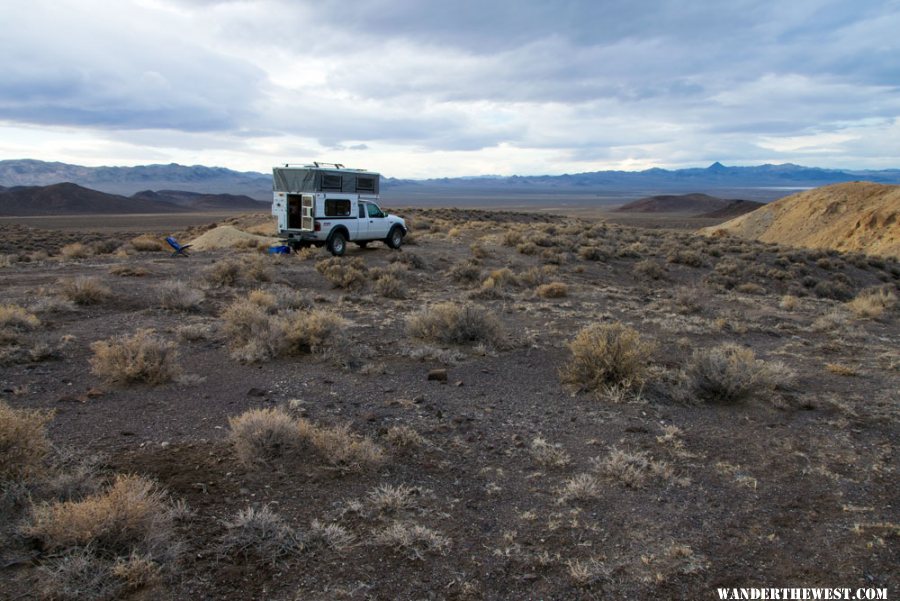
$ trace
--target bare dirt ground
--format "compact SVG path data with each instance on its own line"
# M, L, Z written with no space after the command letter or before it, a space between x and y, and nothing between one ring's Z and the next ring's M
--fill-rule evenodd
M47 425L53 446L40 473L4 480L0 584L4 598L259 599L709 599L720 586L886 587L895 596L900 562L897 461L900 334L896 304L900 265L880 258L788 249L727 238L702 238L685 231L641 228L548 214L435 209L404 211L414 226L408 245L396 252L379 243L352 249L329 272L324 250L276 257L251 249L212 251L174 259L165 251L136 251L123 231L37 233L20 225L3 225L2 304L19 306L39 320L1 337L0 396L13 410L41 409L56 412ZM155 480L180 507L165 553L137 557L126 545L102 555L102 538L62 545L34 534L39 511L63 500L76 504L104 491L116 474L135 474ZM346 426L356 442L367 440L383 451L381 461L341 460L325 451L282 453L256 464L241 463L231 439L229 419L253 409L270 409L323 427ZM290 305L298 314L321 311L344 318L346 325L299 354L277 352L255 362L229 325L229 309L253 292L273 321ZM584 327L617 324L634 329L648 351L638 376L592 390L560 380L574 356L569 344ZM176 377L163 383L109 382L92 366L98 352L92 344L146 328L177 347ZM478 332L457 343L422 338L414 320L443 301L472 308L498 328L481 340ZM700 353L732 342L755 357L722 367L757 371L725 374L743 394L703 400L691 377ZM261 538L286 542L271 552L229 546L238 513L267 508L284 521ZM871 312L850 302L864 290L878 290L885 303ZM85 303L70 279L81 276L103 290ZM154 577L140 578L120 567L152 564ZM79 480L62 495L47 474ZM85 253L62 248L76 241L89 247Z

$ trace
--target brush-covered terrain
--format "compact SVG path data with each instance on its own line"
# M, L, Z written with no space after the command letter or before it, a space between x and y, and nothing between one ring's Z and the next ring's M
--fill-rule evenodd
M286 256L266 256L250 237L237 246L173 259L155 235L66 233L42 238L23 226L3 226L0 315L0 588L7 599L702 599L724 586L898 587L900 556L897 461L900 336L897 301L900 266L889 258L795 249L759 242L537 214L438 209L404 211L413 231L400 252L375 243L336 259L315 248ZM178 234L184 242L202 234L202 228ZM228 224L248 230L252 217Z

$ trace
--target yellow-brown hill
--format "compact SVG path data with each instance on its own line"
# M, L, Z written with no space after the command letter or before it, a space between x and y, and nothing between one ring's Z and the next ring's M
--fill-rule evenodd
M852 182L826 186L788 196L749 213L716 226L704 228L703 233L712 234L721 230L740 237L793 246L863 252L869 254L900 258L900 186L861 182Z

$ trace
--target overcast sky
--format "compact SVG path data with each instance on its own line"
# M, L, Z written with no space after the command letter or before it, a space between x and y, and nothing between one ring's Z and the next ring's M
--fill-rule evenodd
M876 168L900 167L900 0L571 1L504 0L238 1L204 0L1 0L0 17L0 159L32 158L90 165L128 165L176 162L267 172L274 163L332 160L401 177L431 177L490 174L552 174L610 169L703 166L715 161L737 165L790 162L827 167Z

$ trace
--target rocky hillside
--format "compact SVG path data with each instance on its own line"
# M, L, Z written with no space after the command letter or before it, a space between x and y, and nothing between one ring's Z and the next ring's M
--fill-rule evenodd
M93 190L71 183L62 183L46 186L18 186L0 190L0 215L12 215L16 216L35 215L88 214L157 213L181 212L189 209L168 202L125 197Z
M853 182L827 186L792 195L767 205L753 212L717 226L704 229L705 234L723 231L744 238L808 248L825 248L895 257L900 257L900 186L879 184L868 182Z
M764 204L753 201L725 199L701 193L693 193L680 195L657 195L639 199L626 204L616 209L617 212L636 213L672 213L709 216L714 217L734 217L753 210Z

